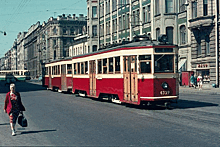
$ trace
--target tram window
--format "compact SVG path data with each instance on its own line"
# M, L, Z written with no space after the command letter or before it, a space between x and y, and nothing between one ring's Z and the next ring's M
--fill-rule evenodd
M120 73L120 57L115 57L115 73Z
M108 61L109 59L108 65L109 63L108 69L109 67L109 73L113 73L113 58L109 58Z
M77 73L80 74L80 63L77 63L78 66L77 71L78 69Z
M88 74L88 62L86 60L85 65L85 74Z
M67 64L67 74L72 74L72 64Z
M77 72L77 66L75 62L74 64L74 73L76 76Z
M127 66L126 61L127 60L125 56L124 59L124 70L126 73L127 70L126 64Z
M84 63L81 63L81 74L84 74Z
M168 55L162 54L164 55L155 55L154 60L155 58L155 73L163 72L172 73L174 72L174 55Z
M102 67L101 64L102 66L101 61L103 60L98 60L98 74L101 74L102 72Z
M140 68L140 73L151 73L151 56L149 55L141 55L139 56Z
M107 59L103 59L103 74L107 74Z
M60 75L60 65L58 65L57 68L57 74Z
M54 66L54 75L57 75L57 66Z

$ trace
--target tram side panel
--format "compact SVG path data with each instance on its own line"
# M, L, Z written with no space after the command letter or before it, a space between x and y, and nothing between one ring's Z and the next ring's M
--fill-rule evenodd
M44 86L49 87L49 77L45 77L44 80Z
M118 95L119 98L122 102L123 98L123 92L124 80L121 78L104 78L102 79L97 79L96 82L97 86L96 84L96 96L98 96L102 93L109 94L113 94Z
M83 91L87 93L87 95L89 95L90 83L89 78L74 78L72 79L73 85L73 87L72 92L75 93L80 90L81 91Z
M52 89L56 88L61 89L61 77L52 77L51 82Z
M154 80L152 79L138 79L138 92L139 98L148 97L154 97Z

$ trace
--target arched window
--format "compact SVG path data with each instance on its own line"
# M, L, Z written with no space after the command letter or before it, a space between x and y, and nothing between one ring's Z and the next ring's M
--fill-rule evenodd
M186 27L185 26L181 26L180 29L180 43L181 45L186 44Z

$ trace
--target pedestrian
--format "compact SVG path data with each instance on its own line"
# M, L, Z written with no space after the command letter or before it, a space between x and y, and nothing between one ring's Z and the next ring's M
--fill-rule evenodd
M15 130L15 126L17 119L19 115L19 113L22 113L22 115L24 110L25 112L25 107L23 105L21 101L20 93L15 91L15 84L11 83L13 84L10 84L10 90L6 95L5 103L4 108L4 112L8 114L9 116L11 129L12 131L12 136L15 136L16 134Z
M190 83L193 88L195 85L195 78L193 74L192 74L190 78Z
M195 73L194 78L195 89L197 86L197 75Z
M198 87L199 85L199 90L202 90L202 84L203 80L201 74L197 77Z

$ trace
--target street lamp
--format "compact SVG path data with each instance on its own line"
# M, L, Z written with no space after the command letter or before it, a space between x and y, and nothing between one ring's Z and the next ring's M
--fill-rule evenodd
M0 33L3 33L6 37L6 32L4 31L0 31Z

